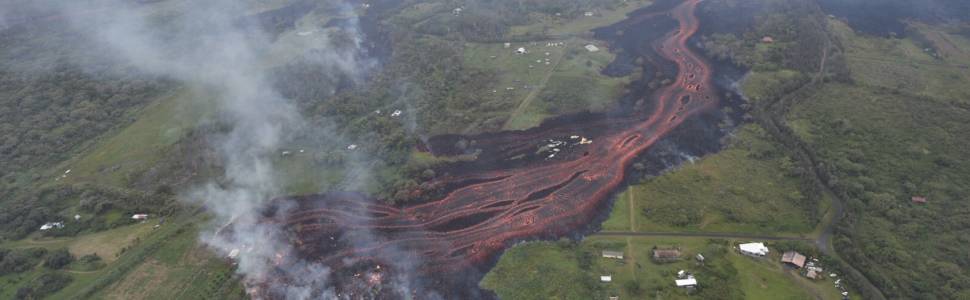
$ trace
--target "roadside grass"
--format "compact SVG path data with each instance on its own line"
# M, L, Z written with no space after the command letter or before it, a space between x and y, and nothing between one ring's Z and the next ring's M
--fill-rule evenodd
M692 231L754 233L795 236L805 235L813 231L819 220L808 211L823 204L810 203L807 197L800 192L798 178L792 174L793 162L779 149L767 140L767 134L757 125L749 124L739 129L728 147L722 151L685 165L675 170L632 186L619 198L609 218L603 225L603 230L620 231L629 231L629 213L634 214L637 231ZM627 212L629 205L624 203L631 192L635 194L633 200L637 211Z
M509 249L496 266L481 282L481 286L494 291L503 299L599 299L615 296L625 299L685 299L714 297L728 299L817 299L841 299L830 278L815 281L803 279L782 267L777 252L768 258L758 259L740 255L732 249L737 243L748 241L728 240L714 240L692 237L614 237L594 236L577 243L570 241L524 243ZM667 263L656 263L650 259L654 246L679 248L683 254L680 260ZM694 274L699 283L698 293L689 295L685 289L677 288L674 284L678 270L685 270ZM603 250L624 251L624 259L620 260L600 257ZM704 265L699 264L693 257L700 252L706 257ZM600 282L600 275L612 275L612 282Z
M629 188L618 194L613 204L613 207L609 216L601 225L601 229L609 231L630 231L632 227L630 215L632 211L629 209L631 199L636 203L636 199L632 199L635 192L633 188Z

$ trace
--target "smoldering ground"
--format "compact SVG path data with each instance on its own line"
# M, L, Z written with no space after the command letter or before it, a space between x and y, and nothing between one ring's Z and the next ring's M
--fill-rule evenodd
M217 154L223 171L220 176L181 193L181 197L195 205L203 205L212 216L212 225L201 233L200 240L221 255L233 256L245 283L253 294L296 299L337 297L340 292L331 288L332 269L296 256L287 235L279 225L261 221L269 200L286 193L275 159L285 146L296 138L313 139L320 143L345 145L348 139L336 133L326 120L308 122L291 99L284 97L274 88L271 67L280 64L280 57L297 53L293 58L332 74L334 78L350 78L357 83L363 81L375 64L363 54L358 20L353 16L354 4L339 1L322 4L301 1L280 7L268 7L260 1L203 0L193 1L131 1L111 0L58 4L59 13L86 37L107 46L117 63L130 65L149 73L161 75L217 96L213 99L197 99L214 102L217 109L214 121L224 125L225 130L208 137L210 150ZM342 15L339 44L324 32L309 32L314 36L294 41L280 35L293 35L293 22L311 11L315 13L337 13ZM348 188L363 186L372 176L365 152L357 152L347 157L348 175L341 187ZM414 280L407 278L388 278L392 289L411 290ZM401 261L395 277L405 276L419 261ZM347 243L368 243L375 239L366 233L358 233ZM285 285L273 286L267 276L287 277ZM285 213L288 207L275 201L277 213ZM78 15L77 11L94 11L98 13Z

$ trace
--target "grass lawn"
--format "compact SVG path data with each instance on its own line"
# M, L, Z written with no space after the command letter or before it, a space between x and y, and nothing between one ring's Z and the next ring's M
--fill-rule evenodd
M777 253L765 259L754 259L737 253L732 249L739 241L712 240L688 237L630 238L593 236L576 244L570 241L525 243L509 249L496 266L481 282L482 287L493 290L504 299L596 299L618 296L622 299L682 299L718 297L729 299L839 299L838 292L828 278L816 281L807 280L782 267ZM677 247L681 250L683 259L669 263L655 263L650 259L653 246ZM698 294L689 295L684 289L676 288L673 282L679 269L694 273L699 283ZM624 251L624 260L604 258L599 254L604 250ZM702 252L707 259L702 267L692 257ZM600 275L612 275L612 282L599 282Z

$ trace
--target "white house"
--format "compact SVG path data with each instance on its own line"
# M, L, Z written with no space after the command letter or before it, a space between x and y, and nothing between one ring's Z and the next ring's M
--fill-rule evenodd
M132 217L132 219L137 220L145 220L147 219L149 215L147 214L134 214Z
M769 253L769 249L762 243L754 243L738 244L738 248L742 254L751 256L760 257L767 255Z
M520 47L514 52L517 54L523 54L527 53L527 52L526 48L522 47Z
M615 251L605 250L603 251L602 252L602 257L607 258L619 259L622 260L623 258L623 252ZM558 149L553 149L556 150Z
M599 51L599 48L596 46L592 44L589 44L585 46L586 47L584 48L590 52L595 52Z
M612 280L612 276L610 275L602 275L601 277L600 275L601 282L611 282Z
M228 255L228 258L233 259L234 259L239 256L240 250L238 249L232 249Z
M696 286L697 282L695 278L691 277L690 278L684 279L677 279L675 280L676 286L681 287L687 287Z
M41 226L40 229L41 231L45 231L56 228L63 228L64 226L63 222L48 222Z

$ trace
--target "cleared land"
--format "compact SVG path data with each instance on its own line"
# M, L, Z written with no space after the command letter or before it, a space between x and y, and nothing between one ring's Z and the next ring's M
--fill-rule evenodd
M830 279L815 281L803 280L793 272L782 267L777 253L761 260L737 254L731 247L742 240L713 240L702 238L668 237L652 238L591 237L577 243L568 241L527 243L508 250L494 270L486 276L480 285L496 291L502 299L585 299L618 296L622 299L683 299L733 296L746 299L839 299L838 293ZM674 280L679 269L694 273L700 285L697 294L689 295L685 289L674 287ZM654 246L679 248L683 257L675 262L659 263L650 260ZM601 257L602 250L623 251L625 258L621 260ZM699 263L693 258L699 252L706 257L704 265ZM600 275L612 275L612 282L600 282Z

